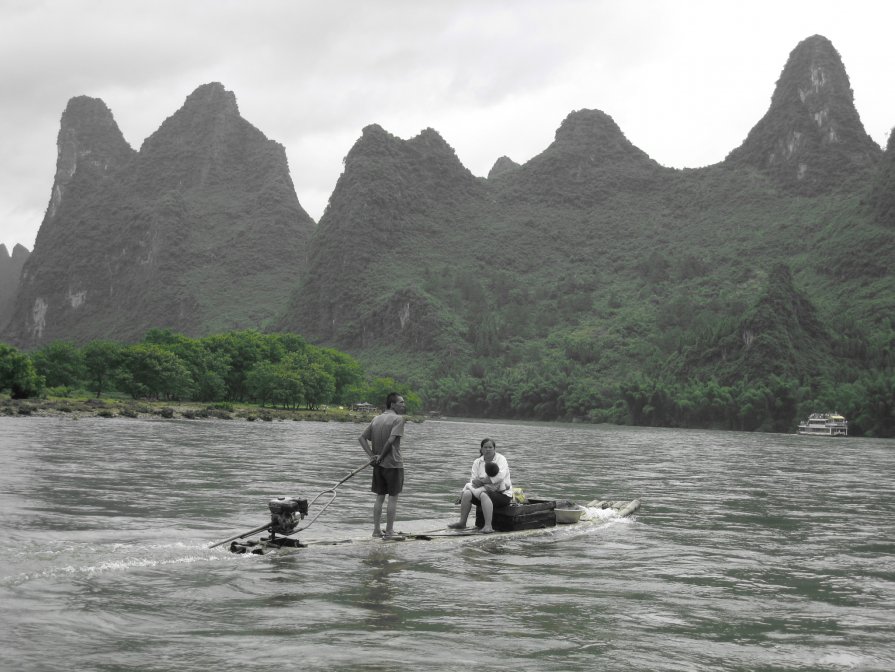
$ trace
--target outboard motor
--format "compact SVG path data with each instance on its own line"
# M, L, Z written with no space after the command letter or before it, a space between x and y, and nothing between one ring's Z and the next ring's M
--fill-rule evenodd
M309 503L307 499L285 496L269 500L268 505L271 515L270 523L251 531L256 532L265 529L269 532L269 536L258 541L246 541L232 540L229 550L234 553L244 554L242 553L263 554L263 546L286 547L303 547L304 545L297 539L286 536L292 534L296 529L299 523L308 513ZM276 534L284 535L277 539Z
M332 487L321 492L310 501L306 499L294 497L280 497L270 500L268 504L271 515L270 522L243 533L213 544L208 548L213 548L231 542L230 550L235 553L263 553L262 546L287 547L303 547L299 540L288 537L297 531L299 521L307 516L310 505L316 503L321 496L329 494L330 498L302 530L308 528L334 500L336 496L336 489L347 480L375 462L375 458L350 473ZM265 529L270 535L257 541L238 541ZM282 535L277 539L276 534Z
M288 535L294 531L298 524L308 513L308 500L292 497L279 497L269 501L268 506L271 513L271 521L268 530L273 538L274 534Z

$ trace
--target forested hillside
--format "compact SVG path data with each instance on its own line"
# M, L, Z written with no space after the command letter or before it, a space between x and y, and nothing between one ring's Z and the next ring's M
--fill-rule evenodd
M429 128L406 141L371 123L350 150L327 208L316 228L297 202L281 148L239 116L234 96L217 83L203 86L136 152L127 147L102 101L74 99L62 120L59 164L48 214L24 270L6 340L30 349L58 339L135 341L153 327L166 327L195 338L249 326L299 334L314 346L335 347L355 355L372 377L390 377L419 392L427 408L453 415L790 431L810 412L835 410L849 417L852 433L895 436L895 146L890 138L885 152L864 131L840 55L826 38L812 35L795 47L780 75L767 112L723 162L699 169L664 168L628 140L611 116L599 110L576 110L560 121L553 143L524 164L502 156L486 178L473 176L439 132Z
M609 116L597 110L577 110L561 123L551 146L522 166L503 156L487 179L475 183L433 130L407 142L368 128L347 157L345 171L312 240L309 270L282 325L353 351L373 370L399 373L419 388L430 405L449 414L793 431L802 414L835 408L851 417L854 431L888 435L895 431L893 349L895 239L888 204L893 185L891 145L885 155L866 134L855 110L847 76L834 47L818 35L798 45L784 69L767 114L725 162L697 170L664 169L632 144Z

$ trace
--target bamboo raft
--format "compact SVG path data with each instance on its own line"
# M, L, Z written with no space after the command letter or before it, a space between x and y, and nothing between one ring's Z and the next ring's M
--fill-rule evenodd
M599 512L612 511L613 517L624 518L630 516L641 508L640 499L618 501L606 500L593 500L584 505L577 505L569 500L557 499L530 499L524 504L517 504L495 510L492 522L495 533L486 535L478 531L484 521L477 509L477 526L463 530L448 529L445 523L435 520L421 520L402 523L403 530L392 537L382 538L367 536L353 536L338 538L320 538L303 542L291 536L291 532L281 527L279 536L273 523L219 543L214 546L230 542L229 551L239 554L249 553L261 555L271 551L322 546L342 546L358 544L408 542L482 538L500 538L547 530L561 524L565 527L584 526L604 519ZM242 540L266 528L267 535L255 540ZM282 510L272 516L282 515Z

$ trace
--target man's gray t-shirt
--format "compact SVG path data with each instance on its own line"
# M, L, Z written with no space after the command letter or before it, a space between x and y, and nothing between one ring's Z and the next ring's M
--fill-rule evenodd
M363 432L363 436L372 443L373 454L379 454L391 436L403 437L405 421L404 416L397 414L393 409L388 409L380 415L376 416ZM400 443L394 445L389 453L378 465L384 468L403 468L403 462L400 450Z

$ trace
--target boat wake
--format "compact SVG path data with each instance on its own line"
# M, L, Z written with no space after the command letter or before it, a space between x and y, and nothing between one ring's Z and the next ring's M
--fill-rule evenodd
M611 508L600 508L596 507L582 506L581 522L620 522L629 524L635 521L634 517L621 515L617 509Z
M13 587L36 581L43 581L61 577L88 577L109 573L188 564L228 561L232 556L209 552L205 544L175 542L166 544L132 544L116 543L104 546L63 543L44 545L40 549L21 547L3 559L0 580L1 587Z

